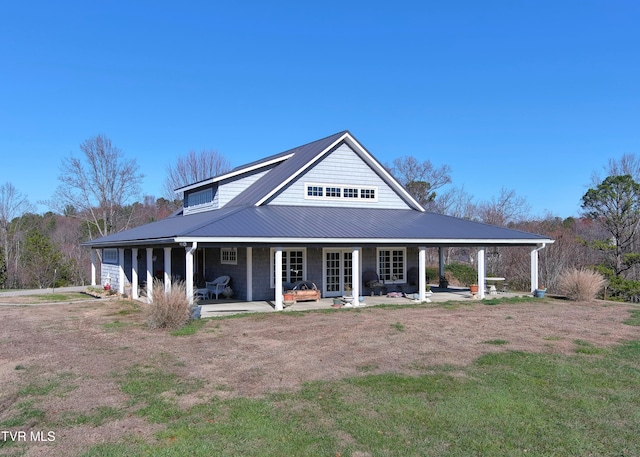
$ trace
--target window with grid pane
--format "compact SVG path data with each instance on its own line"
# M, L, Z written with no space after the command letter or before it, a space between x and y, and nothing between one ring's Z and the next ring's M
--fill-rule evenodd
M326 190L326 197L340 197L341 195L341 188L339 187L326 187L325 192Z
M221 251L221 264L237 264L237 248L222 248Z
M405 249L378 249L378 273L379 279L388 282L405 282Z
M282 256L282 266L283 282L292 283L304 280L306 276L305 268L306 266L306 250L289 250L283 249ZM275 250L271 249L271 256L272 260L271 265L271 286L275 287Z

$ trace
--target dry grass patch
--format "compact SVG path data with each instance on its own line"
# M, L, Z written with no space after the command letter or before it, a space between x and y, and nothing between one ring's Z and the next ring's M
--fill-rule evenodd
M575 301L593 301L607 283L606 279L599 273L588 269L577 269L573 268L565 271L558 277L558 291L569 299Z

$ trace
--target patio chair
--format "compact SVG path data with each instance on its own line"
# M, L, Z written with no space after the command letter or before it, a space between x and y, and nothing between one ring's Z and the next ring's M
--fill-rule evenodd
M205 283L206 287L209 291L209 295L215 295L216 300L218 300L219 293L220 295L228 285L230 281L230 276L220 276L213 281Z
M375 271L369 270L363 273L362 280L364 284L369 290L369 292L376 294L387 294L387 289L384 283L379 281L378 275Z

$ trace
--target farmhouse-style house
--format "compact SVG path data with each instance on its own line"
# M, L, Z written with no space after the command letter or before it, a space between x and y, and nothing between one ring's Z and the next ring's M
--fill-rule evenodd
M315 283L323 297L342 296L348 291L355 297L369 293L372 288L412 287L424 302L426 287L425 259L427 248L441 248L439 272L443 273L442 248L457 246L477 248L478 283L485 283L485 249L495 246L531 246L531 289L537 288L538 251L553 241L548 237L427 212L347 130L330 136L236 168L221 175L177 189L184 194L184 207L178 214L162 220L85 243L93 249L92 284L96 285L97 253L101 249L101 283L123 292L127 283L131 285L133 297L138 298L140 285L149 297L153 278L162 278L167 289L174 278L184 278L189 298L206 282L223 275L231 278L230 285L236 298L251 301L271 301L277 310L283 309L283 289L303 279ZM481 286L480 297L485 295Z

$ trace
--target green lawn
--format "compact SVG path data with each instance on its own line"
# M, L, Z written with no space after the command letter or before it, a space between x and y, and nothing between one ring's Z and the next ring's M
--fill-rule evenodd
M96 446L83 455L100 457L142 455L167 456L352 456L470 456L640 456L640 342L634 342L611 349L599 349L597 353L578 351L572 357L511 352L483 356L462 372L443 366L432 374L415 377L391 374L362 376L335 382L313 382L296 393L272 395L264 399L213 400L189 409L180 409L170 398L201 388L197 380L181 380L160 371L136 368L122 375L121 386L139 415L149 421L166 425L155 444L140 442L135 439Z
M82 426L100 426L133 415L160 427L153 440L147 441L137 436L134 429L123 440L96 445L81 455L98 457L121 456L483 456L639 456L640 449L640 340L609 348L599 347L582 340L574 340L574 355L536 354L512 351L485 355L466 368L446 366L425 367L425 375L367 374L372 367L363 366L359 376L334 382L313 382L292 393L270 395L264 398L237 398L222 400L216 395L229 388L225 386L205 385L201 379L178 377L164 365L135 366L113 375L129 403L121 408L100 408L84 414L63 414L53 418L39 408L40 400L73 389L74 377L68 373L58 373L46 379L24 385L20 391L17 413L0 421L0 430L27 428L49 430ZM211 396L209 400L191 407L179 406L180 396L204 392ZM23 447L0 441L0 455L23 455ZM199 321L174 334L179 338L188 338L202 327L204 321ZM630 313L627 325L640 325L638 309ZM508 341L497 339L483 342L488 345L506 345ZM404 324L391 323L392 331L405 332ZM117 319L106 331L114 331L122 324Z

